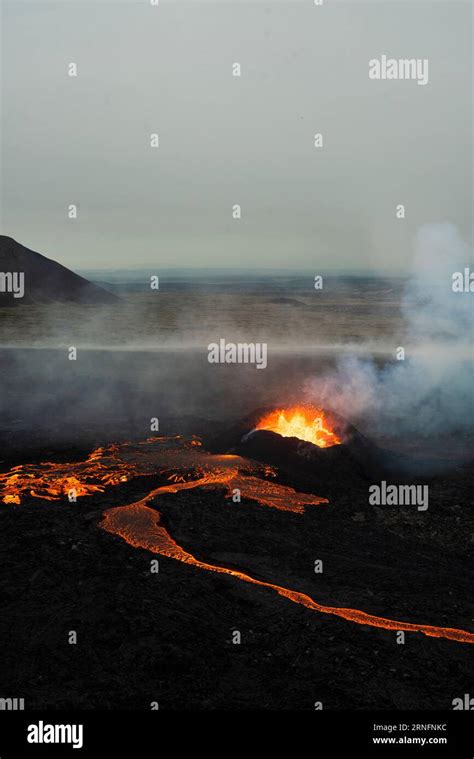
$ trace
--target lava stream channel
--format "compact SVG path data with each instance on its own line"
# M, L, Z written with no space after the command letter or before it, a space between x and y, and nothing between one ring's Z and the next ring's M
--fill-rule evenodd
M415 623L403 622L369 614L357 609L333 607L319 604L306 594L271 583L259 580L241 571L200 561L176 543L162 523L159 511L146 505L163 493L175 493L183 490L210 485L208 478L198 480L159 487L151 491L145 498L125 506L114 507L105 511L103 520L99 525L105 530L122 538L131 545L209 571L229 575L241 581L270 589L293 602L320 613L334 615L357 624L398 631L420 632L427 636L441 638L463 643L474 644L474 634L460 629L440 627ZM242 496L262 502L255 481L247 491L245 480L250 479L256 480L261 487L264 481L254 478L238 477L238 472L226 479L225 483L228 487L227 497L231 496L230 486L241 488ZM314 496L296 493L298 508L302 502L311 503ZM267 505L274 505L268 495L264 493L263 500ZM280 486L272 485L276 490Z

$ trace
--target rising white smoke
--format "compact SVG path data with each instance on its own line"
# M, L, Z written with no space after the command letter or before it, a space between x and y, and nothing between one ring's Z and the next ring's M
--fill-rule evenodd
M422 226L415 241L412 273L405 289L401 307L406 326L405 336L399 347L405 347L405 360L394 360L382 366L372 361L349 356L340 360L335 371L309 381L306 390L311 400L333 410L354 423L362 421L367 432L394 436L412 433L421 436L447 435L459 431L474 430L473 319L473 292L452 292L452 277L454 272L464 272L465 267L472 267L472 252L454 227L448 223ZM395 358L398 345L387 345L387 352Z

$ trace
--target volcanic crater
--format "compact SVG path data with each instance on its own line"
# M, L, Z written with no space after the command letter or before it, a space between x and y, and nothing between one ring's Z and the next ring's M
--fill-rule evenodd
M311 647L323 639L342 662L348 652L362 651L364 665L374 678L373 663L367 665L368 647L387 668L396 635L404 631L408 637L405 659L416 685L402 696L398 677L397 700L408 706L422 686L422 671L413 659L423 651L427 660L445 653L459 676L466 645L474 642L471 621L461 602L467 590L468 577L454 573L448 558L443 560L423 542L422 516L402 510L395 525L367 505L367 484L376 477L388 476L397 469L382 450L338 416L303 407L282 409L260 408L215 435L158 437L98 447L82 460L17 465L0 474L0 489L4 504L3 525L22 524L28 534L28 519L35 523L46 510L45 524L53 525L49 539L62 545L74 538L73 551L91 556L90 572L98 573L113 598L119 599L107 574L111 557L126 556L132 563L120 582L126 606L135 598L153 621L160 626L158 609L150 610L154 596L177 608L176 621L167 613L165 638L170 642L194 588L199 587L206 615L215 625L215 600L230 592L230 599L225 602L227 625L242 627L253 641L266 613L268 625L277 615L285 626L304 625L297 637ZM84 592L105 598L82 561L78 576L77 597L85 600ZM151 558L160 557L160 581L150 591L150 578L142 586ZM331 679L325 687L328 701L340 706L345 700ZM230 664L231 649L210 645L217 662ZM41 569L43 585L62 562L56 552L49 567ZM223 706L230 696L225 687L207 701L215 707ZM123 706L125 695L117 682L111 702ZM300 652L292 656L287 648L288 666L301 669ZM265 695L271 706L282 707L281 697ZM102 675L106 680L112 664L106 655ZM93 545L101 546L99 560L92 559ZM72 571L70 555L66 561L66 575ZM443 517L449 519L452 513L445 504ZM181 654L193 649L189 639ZM62 602L53 590L53 604ZM303 676L303 694L310 685ZM443 707L432 693L431 703ZM38 575L33 573L35 587L38 592ZM406 526L413 528L407 541ZM278 635L285 634L277 622ZM363 706L371 700L361 696ZM440 592L446 603L439 604Z

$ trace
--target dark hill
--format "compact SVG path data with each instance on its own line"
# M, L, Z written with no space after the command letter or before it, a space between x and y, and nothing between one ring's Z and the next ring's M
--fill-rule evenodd
M58 263L46 257L23 246L12 238L5 236L0 236L0 306L12 306L23 304L63 302L67 303L90 304L108 304L119 303L119 299L111 293L92 283ZM24 297L15 297L11 291L9 273L24 274Z

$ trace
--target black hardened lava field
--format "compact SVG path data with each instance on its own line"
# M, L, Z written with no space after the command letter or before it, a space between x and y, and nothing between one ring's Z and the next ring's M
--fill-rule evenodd
M22 695L33 708L147 708L154 700L167 709L314 709L317 701L329 708L449 709L446 694L468 689L471 646L474 641L471 616L464 602L471 594L473 575L467 569L472 543L473 521L461 506L473 488L472 468L466 462L439 474L433 460L420 460L416 476L412 456L389 453L340 418L306 406L283 410L258 409L242 417L212 424L197 419L162 420L170 434L124 439L123 429L107 440L105 429L90 429L89 443L72 447L49 440L46 458L32 447L25 463L17 454L2 464L2 592L11 626L18 632L4 641L2 681L8 693L22 680ZM406 492L405 503L380 506L370 504L367 490L372 482L396 482L397 493ZM10 437L17 446L32 445L19 430ZM410 502L412 492L421 497L418 506ZM422 500L429 482L429 504Z

